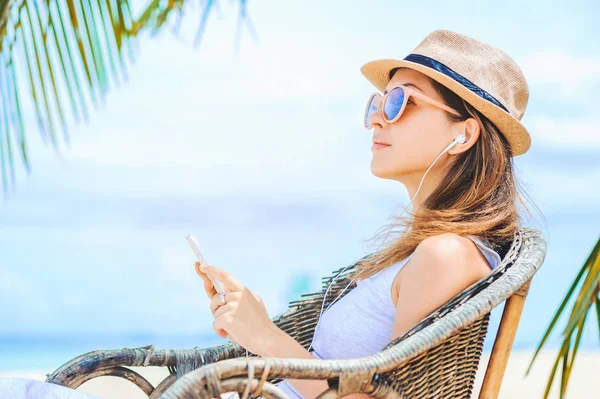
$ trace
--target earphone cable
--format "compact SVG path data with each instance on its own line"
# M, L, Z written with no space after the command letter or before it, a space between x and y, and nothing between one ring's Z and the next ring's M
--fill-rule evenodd
M424 174L421 180L417 190L413 197L407 206L404 208L399 217L401 216L412 203L418 194L420 190L424 180L426 176L429 171L441 156L453 146L458 143L464 143L465 139L465 135L459 134L452 143L447 146L436 158L431 164ZM323 308L326 298L329 289L337 277L351 265L344 268L329 284L327 289L324 295L324 297L317 321L314 333L309 346L308 351L310 351L319 327L321 318L323 313L324 313ZM338 295L334 300L325 310L326 311L333 305L344 291L350 286L353 281L353 279ZM388 229L388 233L375 252L379 250L381 246L389 236L389 234L392 230L392 228Z

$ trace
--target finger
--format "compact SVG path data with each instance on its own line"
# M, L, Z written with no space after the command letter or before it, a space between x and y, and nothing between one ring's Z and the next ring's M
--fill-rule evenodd
M216 267L211 265L203 265L202 270L203 272L212 276L220 280L228 291L241 291L245 288L243 284L233 277L230 273L225 270Z
M217 292L211 280L207 278L208 279L204 280L204 288L207 295L209 299L213 298L213 296L217 294Z
M226 330L215 328L213 325L213 328L217 335L222 338L226 338L228 336L228 332L227 334Z
M221 299L220 295L216 294L211 297L211 299L209 305L210 310L213 315L218 308L225 305Z
M199 275L204 278L207 276L206 273L203 272L201 267L201 263L197 261L195 263L195 269L198 275Z
M198 275L203 279L204 285L203 285L206 293L209 299L213 297L217 291L216 290L213 283L210 279L209 276L200 269L200 262L195 262L195 269Z
M226 304L221 306L219 306L213 313L213 315L215 319L228 312L232 310L233 310L233 305L229 303Z
M230 323L229 316L225 314L220 316L213 321L213 328L218 335L223 338L227 337L228 335L226 328L229 324Z
M214 294L211 298L210 304L209 306L211 310L211 314L212 312L214 316L214 313L218 308L234 302L239 297L234 293L226 293L225 296L225 303L221 300L221 296L218 294Z

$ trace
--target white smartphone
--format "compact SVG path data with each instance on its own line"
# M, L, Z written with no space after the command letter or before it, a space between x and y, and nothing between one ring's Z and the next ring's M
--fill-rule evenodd
M195 237L191 235L188 235L185 237L188 243L201 265L206 265L208 264L200 252L198 242ZM211 277L213 276L208 275L218 293L227 292L224 287L222 283L218 279Z

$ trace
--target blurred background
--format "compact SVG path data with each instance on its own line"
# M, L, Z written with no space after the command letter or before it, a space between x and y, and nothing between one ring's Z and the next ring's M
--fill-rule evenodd
M286 2L282 1L218 2L205 14L206 2L186 2L181 15L173 13L155 33L144 29L132 43L134 59L119 76L119 86L112 79L97 107L89 106L89 122L77 123L65 108L69 139L59 137L54 148L39 130L26 63L15 64L30 174L14 153L15 181L0 210L0 375L44 375L84 352L152 344L161 349L211 346L227 341L216 336L201 280L194 272L195 258L184 238L188 234L195 235L208 262L228 271L263 298L272 317L286 309L288 301L320 288L321 278L367 254L367 239L410 201L402 184L374 177L370 172L372 134L362 127L363 110L373 87L359 72L360 65L375 58L404 58L431 30L449 29L478 38L507 52L521 67L531 88L528 108L522 121L533 136L530 152L515 158L517 176L546 219L532 219L530 225L542 229L549 243L545 263L533 281L514 344L515 352L528 363L558 306L600 236L600 120L598 114L600 81L599 4L592 1L562 2L549 7L546 2L494 2L318 1ZM591 315L580 340L581 362L573 372L576 379L600 365L599 324ZM525 386L539 398L554 357L533 367L541 377ZM484 350L490 351L502 307L494 309ZM506 380L523 391L523 370L508 368ZM558 331L551 335L544 351L554 355L562 342ZM568 388L600 389L599 382L581 378ZM149 1L132 0L132 16L141 16ZM207 16L205 29L198 35L203 15Z

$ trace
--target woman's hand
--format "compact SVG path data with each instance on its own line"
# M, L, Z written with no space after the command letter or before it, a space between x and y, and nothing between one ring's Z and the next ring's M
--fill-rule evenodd
M223 338L227 337L251 352L259 355L271 338L277 328L271 320L260 296L251 292L228 272L222 269L209 265L200 266L200 262L196 262L196 271L203 278L205 291L210 299L210 310L214 317L213 328L218 335ZM221 281L227 291L225 295L225 305L222 301L208 275Z

